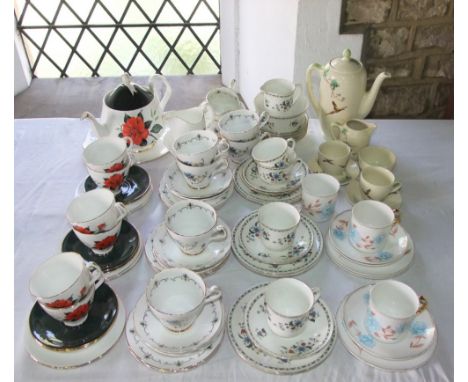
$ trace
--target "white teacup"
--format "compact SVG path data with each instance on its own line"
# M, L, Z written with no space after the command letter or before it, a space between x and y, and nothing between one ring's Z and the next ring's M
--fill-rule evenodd
M122 185L129 172L130 168L133 164L133 160L131 158L126 166L112 172L99 172L88 168L88 172L91 177L95 183L99 188L103 188L108 189L115 194L119 193Z
M375 253L380 251L385 245L395 218L393 210L383 202L371 200L364 200L355 204L352 209L351 218L348 237L351 245L358 250L364 253Z
M299 84L295 84L285 79L271 79L263 84L260 88L264 96L264 106L266 110L276 112L287 112L302 94L302 89Z
M369 166L380 166L392 171L396 163L396 156L392 151L387 148L380 146L367 146L358 151L358 160L360 168L363 169Z
M199 275L192 271L184 268L171 268L160 271L152 277L146 289L146 298L148 305L153 313L167 329L176 332L180 332L189 328L199 315L205 305L221 298L222 294L221 290L215 285L207 288L203 280Z
M117 224L109 229L105 231L96 233L83 233L79 231L74 228L73 230L78 239L85 245L91 249L96 255L104 255L108 254L112 250L114 246L117 241L121 228L122 220L119 220Z
M208 187L213 177L218 174L225 172L229 165L228 160L224 158L220 158L215 162L205 166L188 166L181 162L176 160L177 165L189 187L196 189L200 189Z
M229 157L232 161L236 163L240 163L250 157L251 152L253 148L259 141L270 137L270 133L264 132L259 134L252 139L248 140L243 140L237 141L229 140L229 148L228 153Z
M329 220L333 216L339 189L340 189L340 184L336 178L327 174L322 173L318 174L307 174L302 181L302 201L305 209L311 216L314 221L319 222L324 222Z
M319 288L310 288L303 282L293 278L282 278L269 284L266 289L265 294L265 304L267 312L267 318L270 329L277 335L281 337L293 337L299 335L304 331L306 323L313 308L314 304L320 297L320 292Z
M204 251L208 244L213 241L218 241L225 240L227 236L226 228L222 225L217 225L217 215L215 209L205 202L193 200L185 200L176 203L167 210L165 217L165 222L167 230L169 234L183 252L188 255L196 255Z
M88 309L81 308L81 310L67 317L63 315L63 311L57 311L57 315L52 313L51 309L64 309L73 306L79 307L81 300L90 293L91 289L96 289L104 282L104 276L99 266L93 262L85 262L79 254L74 252L65 252L51 257L40 265L34 272L31 277L29 285L30 293L37 298L38 303L44 308L55 318L58 319L68 326L75 326L80 324L85 321L87 317ZM91 297L85 302L87 303L93 298Z
M367 198L374 200L382 201L390 194L399 191L401 188L401 183L395 180L394 174L389 170L383 167L375 166L368 166L361 171L359 179L360 187Z
M254 112L244 109L238 110L227 113L219 120L219 131L221 135L230 142L233 141L246 141L254 139L258 136L261 128L268 122L269 116L268 112L264 112L259 116Z
M289 167L296 159L296 154L294 150L295 146L295 140L291 138L287 139L276 137L272 137L260 141L252 150L252 156L257 165L265 168L278 169Z
M211 90L207 93L206 100L211 107L216 117L218 117L228 112L244 108L236 92L230 88L222 87Z
M274 168L264 167L257 163L257 171L259 176L265 183L270 184L286 184L284 183L295 184L300 181L299 176L299 172L302 166L302 161L298 159L296 162L291 164L286 167Z
M173 144L173 150L175 153L177 159L184 164L190 166L205 166L214 163L220 156L228 151L229 145L225 139L219 140L217 134L212 131L206 130L193 130L178 137Z
M401 282L394 280L386 280L379 282L372 286L369 295L369 302L366 322L366 326L370 334L377 340L386 343L395 343L402 339L406 332L417 315L421 313L427 306L427 302L424 297L417 295L412 288Z
M323 143L319 146L318 155L318 163L321 168L325 173L336 176L341 176L344 174L346 166L350 157L351 151L350 147L346 144L340 141L336 140L328 141Z
M118 224L128 214L128 210L124 204L116 201L113 193L106 189L95 189L77 196L70 204L66 213L67 218L74 230L83 234L96 234L110 229Z
M294 206L290 204L282 202L273 202L264 205L258 209L258 221L260 229L262 230L261 239L265 247L272 250L281 251L292 249L294 241L296 229L300 221L300 214Z
M88 168L96 172L100 172L109 173L122 170L128 164L132 157L131 153L133 145L131 139L127 137L122 138L111 136L99 138L90 144L83 150L83 158Z

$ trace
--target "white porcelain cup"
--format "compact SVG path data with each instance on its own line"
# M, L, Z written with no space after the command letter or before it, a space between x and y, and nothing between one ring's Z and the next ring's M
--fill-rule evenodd
M176 203L167 210L165 217L166 228L169 234L183 252L188 255L196 255L204 251L208 244L213 241L221 241L226 239L227 235L226 229L223 225L217 224L217 215L215 209L205 202L194 200L185 200Z
M302 93L302 88L300 84L295 84L285 79L271 79L263 84L261 87L264 97L264 106L267 111L280 112L285 112L291 109L292 105L295 103Z
M268 122L269 114L265 111L259 116L254 112L244 109L236 110L225 114L219 121L219 131L221 135L230 142L233 141L247 141L256 138L259 134L261 128Z
M359 167L362 169L369 166L380 166L392 171L396 163L396 156L392 151L387 148L380 146L368 146L361 149L358 153L358 157Z
M369 332L375 339L384 343L394 343L400 341L418 314L424 311L427 306L427 300L422 296L418 296L411 287L401 282L394 280L385 280L377 283L371 287L369 295L369 301L366 322L366 327Z
M318 161L319 165L323 171L328 174L336 176L340 176L344 174L346 166L350 157L351 151L350 147L346 144L340 141L336 140L331 140L323 143L319 146L318 155Z
M320 298L320 292L319 288L310 288L303 282L293 278L282 278L269 284L265 291L265 303L267 314L267 321L270 328L275 334L281 337L292 337L300 335L304 330L315 302Z
M128 214L128 210L124 204L116 201L113 193L106 189L95 189L80 195L73 199L68 208L66 214L68 220L75 231L84 234L95 234L107 231L117 225Z
M314 221L319 222L324 222L329 220L334 214L336 202L340 185L336 178L327 174L322 173L318 174L307 174L302 181L302 202L305 209L311 216Z
M110 173L122 170L129 163L132 158L132 154L131 154L133 145L131 139L128 137L121 138L113 136L99 138L90 144L83 150L83 159L87 167L92 170L98 172Z
M213 302L222 298L222 291L215 285L207 288L203 280L199 275L192 271L184 268L171 268L160 271L153 276L149 282L146 291L146 298L148 305L153 313L167 329L176 332L180 332L185 330L190 327L202 311L204 306L209 303Z
M235 163L240 163L249 158L253 148L258 142L262 140L270 137L270 133L264 132L259 134L252 139L248 140L243 140L237 141L229 140L229 147L228 154L230 159Z
M274 168L264 167L261 165L257 164L257 171L260 178L267 184L288 184L292 185L297 184L300 180L300 170L303 166L302 161L298 159L295 163L290 164L286 167Z
M229 165L229 164L226 158L220 158L215 162L205 166L188 166L181 162L176 160L177 165L183 176L188 186L195 189L202 189L208 187L213 177L218 174L225 172Z
M401 183L395 179L394 174L389 170L383 167L375 166L368 166L363 169L360 174L359 179L360 186L365 196L369 199L381 201L385 199L389 194L397 192L401 189Z
M383 202L371 200L364 200L355 204L352 209L348 238L351 245L358 250L364 253L376 253L383 249L385 245L393 224L395 217L393 210Z
M173 144L173 150L176 156L176 159L188 166L205 166L214 163L220 156L228 151L229 145L223 137L220 141L217 134L212 131L206 130L192 130L176 138Z
M81 306L89 303L93 298L88 296L91 291L98 288L104 282L104 276L99 266L93 262L85 262L79 254L74 252L65 252L51 257L41 264L32 274L29 284L30 293L35 297L40 305L53 317L61 321L68 326L75 326L80 324L86 320L89 309L89 305ZM57 315L50 309L64 309L72 307L77 307L72 310L73 314L63 315L63 310L57 311Z
M296 154L294 150L295 146L295 140L291 138L287 139L276 137L272 137L260 141L252 150L252 156L257 165L266 168L277 169L286 168L294 162L296 161Z
M272 202L264 205L258 209L258 221L260 229L262 230L261 239L265 247L272 250L283 251L292 249L297 227L300 221L300 214L294 206L290 204L282 202Z
M120 192L121 187L125 180L133 163L133 159L130 159L126 166L112 172L101 172L95 171L89 168L87 169L89 174L95 183L99 188L104 188L109 190L116 194Z
M88 247L97 255L105 255L111 252L116 242L117 242L120 231L121 230L122 220L119 220L117 224L113 227L109 228L108 230L96 233L83 233L73 228L74 233L81 242Z

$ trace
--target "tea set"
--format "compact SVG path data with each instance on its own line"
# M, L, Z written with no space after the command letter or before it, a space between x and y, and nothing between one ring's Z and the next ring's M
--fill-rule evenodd
M225 324L233 349L248 364L266 373L288 375L304 372L320 365L331 354L338 336L351 355L374 367L396 371L420 367L430 359L437 344L437 332L425 298L419 296L407 285L392 279L410 268L415 254L413 240L400 223L401 185L393 173L396 155L386 147L370 145L376 125L363 119L371 109L381 83L390 74L380 73L369 92L364 92L367 78L364 66L345 49L341 58L332 59L326 66L312 64L307 71L307 94L327 140L318 146L317 157L306 164L296 153L296 143L308 132L308 101L300 85L278 77L264 83L254 101L256 112L247 110L236 89L236 83L210 90L202 104L185 110L163 111L173 91L165 78L155 74L146 87L135 84L127 73L122 76L122 84L104 97L100 123L89 112L82 115L92 121L95 137L86 143L82 157L89 175L79 187L65 214L71 227L62 242L62 252L46 260L31 274L30 291L35 300L25 330L25 348L36 362L55 368L69 368L87 364L109 352L124 331L130 353L142 364L157 371L176 373L190 370L206 362L222 343ZM131 270L141 257L143 242L137 228L126 219L150 200L153 189L149 173L140 164L168 153L174 158L160 179L159 196L168 209L143 246L146 258L155 272L128 318L121 300L107 282ZM344 298L335 317L318 289L294 278L314 267L320 259L324 246L331 261L352 276L379 281L355 290ZM277 280L251 287L236 300L226 318L219 286L207 286L203 278L223 268L231 251L242 266L255 273ZM246 215L231 229L216 211L232 196L234 189L245 199L261 206ZM336 213L336 202L342 185L352 208ZM315 97L310 76L315 69L321 74L319 98ZM166 89L161 99L157 95L156 84L160 80ZM324 239L318 224L329 226Z

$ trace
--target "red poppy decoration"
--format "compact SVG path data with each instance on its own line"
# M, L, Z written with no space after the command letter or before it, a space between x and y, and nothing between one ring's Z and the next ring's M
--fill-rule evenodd
M45 305L50 308L65 308L70 306L74 304L73 303L71 296L69 299L62 299L56 300L50 303L46 303Z
M124 180L124 175L122 174L115 174L108 178L105 178L104 181L104 187L108 188L113 191L114 190L118 189L120 187Z
M103 224L99 224L97 227L100 232L105 230L106 228L106 223L101 223Z
M117 240L117 235L111 235L102 240L98 242L95 242L94 249L101 250L103 250L111 246L112 245L114 245Z
M86 304L81 305L71 312L69 313L65 316L65 320L70 321L76 321L82 318L82 317L88 313L90 307L88 303L84 303Z
M106 173L110 173L122 170L125 166L125 164L122 160L122 162L118 163L115 164L111 166L111 167L104 170Z
M141 113L139 113L137 117L132 117L125 115L124 119L124 123L122 124L121 137L130 137L135 145L141 145L143 146L147 144L146 140L149 135L149 128L152 122L150 121L145 122Z
M88 228L90 227L83 227L76 225L74 225L73 228L77 231L83 234L90 234L94 233Z

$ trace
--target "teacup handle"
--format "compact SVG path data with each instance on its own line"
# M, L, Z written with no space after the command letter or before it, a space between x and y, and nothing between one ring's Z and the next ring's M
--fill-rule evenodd
M395 181L395 182L392 187L391 192L390 190L389 194L395 193L401 189L401 183L399 181Z
M127 216L129 212L127 207L121 202L117 202L115 205L115 207L118 213L118 220L122 220L125 216Z
M420 296L419 299L419 306L417 311L416 312L418 315L425 311L427 309L428 303L427 299L423 296Z
M347 175L351 177L352 179L356 179L359 176L360 172L359 166L357 162L355 160L351 159L350 159L347 164L345 170Z
M336 123L337 122L332 122L329 129L330 133L330 134L334 140L340 140L340 124Z
M219 141L218 146L218 154L222 154L226 153L229 149L229 144L225 138L221 138Z
M299 175L295 175L299 172L299 170L302 166L302 161L299 159L297 159L296 163L293 165L290 174L291 174L291 178L290 182L294 182L295 180L296 179L300 177Z
M316 301L320 299L321 293L319 288L317 287L314 287L310 288L314 296L314 305Z
M214 285L210 287L209 287L206 293L206 295L204 301L204 305L215 301L221 298L222 296L222 292L220 288L218 286Z
M221 241L225 240L227 236L227 232L226 228L222 225L219 225L215 227L212 234L207 243L209 243L215 241Z
M289 149L294 150L296 142L293 138L289 138L286 140L288 148L291 148Z
M220 162L216 167L212 174L212 176L216 175L225 171L229 167L229 163L227 159L226 158L222 158Z
M269 120L270 116L268 112L267 111L263 111L260 116L259 119L258 127L261 129Z
M91 283L94 283L95 289L99 288L105 280L104 275L100 267L94 262L86 262L86 267L91 275Z
M268 132L262 132L264 133L260 134L259 139L259 141L262 141L263 140L271 137L271 134Z
M303 91L302 89L302 85L300 84L295 84L295 89L294 91L292 103L296 103L296 102L301 95Z

